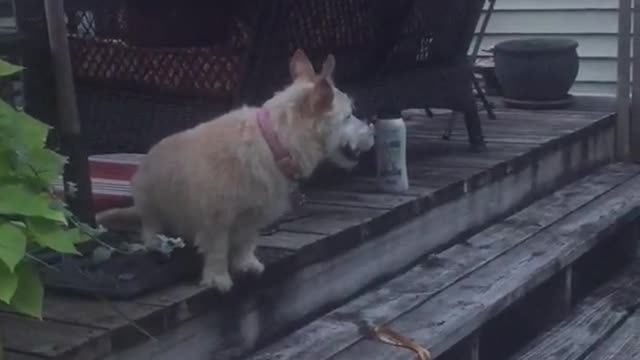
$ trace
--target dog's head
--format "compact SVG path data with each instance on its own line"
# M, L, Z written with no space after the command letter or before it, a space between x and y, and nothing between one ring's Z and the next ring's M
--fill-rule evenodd
M290 60L290 73L295 86L303 86L306 90L300 102L301 121L307 121L313 128L318 141L323 149L325 158L340 167L350 169L357 165L361 154L371 149L374 144L373 126L355 117L353 113L353 103L349 96L334 86L333 75L335 64L335 58L330 54L324 62L320 74L316 73L310 61L302 51L298 50Z

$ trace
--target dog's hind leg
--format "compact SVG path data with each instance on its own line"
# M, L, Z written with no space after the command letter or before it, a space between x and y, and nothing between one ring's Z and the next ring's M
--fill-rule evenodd
M229 271L228 263L229 251L229 233L228 228L219 227L214 231L201 231L196 234L196 244L204 259L204 265L202 273L201 285L213 287L222 293L226 293L232 288L233 284Z
M230 268L233 273L246 273L260 275L264 270L264 266L255 255L256 243L258 235L258 228L251 226L247 226L247 224L233 226L230 235Z
M141 225L141 240L145 247L149 250L156 250L160 248L160 240L158 237L158 235L163 233L163 227L161 223L157 217L149 209L145 209L140 213Z

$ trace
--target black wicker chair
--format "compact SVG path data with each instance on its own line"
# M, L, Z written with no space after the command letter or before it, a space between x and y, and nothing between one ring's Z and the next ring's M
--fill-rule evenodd
M380 116L399 116L401 110L408 108L431 107L446 108L464 113L470 142L475 149L484 148L483 136L472 86L472 69L467 53L485 0L452 0L447 2L431 0L397 0L392 2L383 0L280 0L267 40L262 41L266 49L260 52L261 59L259 63L263 69L258 71L256 87L260 89L257 99L265 99L286 80L286 69L283 65L295 48L303 48L318 65L330 51L337 57L336 82L355 98L358 111L362 117Z
M317 64L329 53L335 53L338 62L336 82L354 96L360 116L398 116L401 109L412 107L439 107L464 112L471 145L477 150L485 147L471 82L472 69L466 55L485 0L395 0L286 0L262 1L236 0L232 2L221 0L66 0L71 53L84 132L90 153L119 152L144 152L160 138L208 119L242 103L258 104L287 81L287 60L296 48L303 48ZM27 72L27 109L46 121L51 118L51 76L48 72L45 21L42 0L20 0L15 3L19 29L29 40L24 62L31 71Z

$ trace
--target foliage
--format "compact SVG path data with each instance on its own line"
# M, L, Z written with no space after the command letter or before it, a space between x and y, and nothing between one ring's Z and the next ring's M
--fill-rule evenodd
M51 150L46 148L46 140L50 129L47 125L16 109L9 104L0 100L0 306L8 306L13 310L38 318L42 318L43 287L37 271L38 260L30 254L34 250L44 248L63 254L78 254L76 244L86 240L91 229L87 226L78 223L62 202L53 193L53 183L61 177L66 158ZM10 76L23 69L0 60L0 76Z

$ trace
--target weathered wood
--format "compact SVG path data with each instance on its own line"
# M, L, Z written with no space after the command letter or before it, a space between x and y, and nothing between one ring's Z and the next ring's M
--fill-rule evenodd
M304 247L315 243L323 239L323 235L315 234L294 233L283 231L279 231L274 234L266 236L261 236L258 241L258 245L289 250L298 250Z
M433 207L425 215L416 218L352 249L338 253L289 274L277 282L256 284L246 298L234 298L232 306L216 307L205 316L201 316L166 334L161 341L165 345L161 350L155 343L141 345L131 351L121 352L114 359L135 359L153 354L152 359L170 360L182 356L186 350L193 358L214 356L224 360L221 350L226 348L234 353L247 351L257 344L261 344L296 321L305 318L325 309L327 305L344 301L370 285L400 271L423 254L431 251L466 231L503 215L516 204L544 193L573 177L577 171L582 171L609 158L612 147L612 132L595 131L584 139L577 139L568 147L560 145L549 148L534 162L493 181L484 188ZM186 309L192 309L199 304L211 308L212 300L197 295L187 300L188 305L177 303L171 308ZM231 328L221 329L220 317L234 314ZM221 337L221 333L240 337L242 342L231 345ZM565 154L580 154L580 162L563 162ZM505 189L510 189L508 196L503 196ZM586 152L584 142L591 144ZM443 219L447 219L447 225L442 227Z
M585 111L580 110L576 111L565 109L537 111L533 110L511 109L500 109L496 111L497 119L485 121L486 126L492 128L499 128L522 129L526 130L538 128L555 129L560 129L578 125L591 115L604 116L611 113L615 110L611 107L608 109ZM434 130L433 133L438 134L437 130L447 123L448 119L448 115L438 115L433 118L412 118L406 121L407 126L410 130L419 129L425 129ZM459 123L454 126L454 129L463 129L464 125ZM538 124L543 126L536 126Z
M468 351L465 357L466 358L460 359L462 360L466 359L471 360L480 360L480 339L479 335L475 334L474 335L473 334L466 345L467 351Z
M618 119L616 125L616 129L617 155L622 159L628 159L632 155L632 137L630 136L634 130L632 126L634 116L637 116L638 104L638 74L632 71L633 68L637 69L638 60L637 55L640 50L638 50L638 30L640 26L637 21L638 19L637 2L629 0L619 0L618 25L618 34L617 93L618 107L617 105ZM633 80L630 79L633 73Z
M369 194L379 194L383 193L374 177L353 176L344 182L336 185L335 190L346 192ZM410 180L409 189L402 195L420 198L438 189L437 188L431 187L420 187L413 184L413 180Z
M68 35L65 22L64 0L51 0L44 3L51 55L54 68L58 116L57 116L63 152L70 158L65 167L64 176L65 200L75 215L88 224L95 225L91 182L89 176L89 170L88 157L81 134L81 123L79 117L73 73L69 50ZM77 193L73 196L69 196L69 182L75 183Z
M316 204L312 203L305 205L305 209L310 212L310 216L281 224L280 229L288 231L299 232L310 234L320 234L330 236L352 229L368 225L370 223L380 219L389 213L382 210L336 206Z
M338 206L368 208L386 210L391 210L416 199L416 197L412 196L380 193L378 194L349 192L326 190L312 190L305 193L309 201L313 203Z
M488 150L486 155L477 154L471 155L452 153L447 153L440 156L427 158L422 160L423 164L435 167L441 166L452 167L473 167L481 169L491 168L500 162L507 161L515 157L520 156L532 150L534 146L530 145L522 145L518 144L512 145L508 145L502 144L498 145L494 144L488 144Z
M81 298L75 298L47 295L43 307L43 316L46 321L57 321L93 329L107 330L111 347L115 349L125 347L133 343L149 340L149 334L158 334L166 329L167 323L165 314L161 311L163 307L133 302L112 301L95 299L90 300Z
M622 218L633 212L640 201L640 176L633 179L544 230L518 247L514 248L410 312L401 316L389 324L391 328L430 348L433 354L437 356L445 351L462 339L478 329L487 321L528 292L542 283L564 267L572 263L602 240L601 235L619 223ZM374 359L409 359L394 350L368 340L363 340L331 358L336 360L361 358Z
M158 310L159 307L131 302L110 302L77 298L65 297L53 295L46 295L43 307L43 317L48 320L52 320L63 321L73 325L89 327L108 330L114 329L125 325L129 322L124 316L134 319L143 318Z
M469 178L479 174L483 173L483 170L476 168L467 167L459 168L433 168L432 166L420 164L411 164L408 168L408 172L413 177L411 181L415 184L422 187L430 186L438 188L442 188L455 185L457 183L463 182Z
M481 339L478 333L475 333L457 344L451 349L445 353L438 357L438 360L477 360L481 359L480 352L480 343Z
M325 359L361 339L362 335L353 320L382 324L392 320L429 299L506 251L523 242L555 222L626 181L639 172L640 167L617 164L605 167L595 174L585 178L540 200L518 213L472 237L464 245L457 245L437 255L432 256L408 272L393 279L381 287L365 294L301 329L283 340L274 344L258 354L252 359L299 359L305 354L314 354L314 358Z
M582 359L598 344L628 318L631 309L635 308L640 302L640 264L634 264L620 276L606 284L586 299L573 311L571 316L549 331L536 339L520 352L512 357L511 360L575 360ZM637 347L633 350L640 354L640 348ZM605 358L601 356L592 359L604 360ZM639 338L638 331L634 335Z
M635 313L625 321L623 325L617 329L614 333L603 342L590 354L584 360L636 360L640 359L640 313Z
M50 358L60 358L74 355L78 359L88 360L97 359L109 353L112 348L106 330L96 329L50 321L40 321L5 313L0 313L0 337L2 337L7 350L38 356Z
M568 142L568 137L562 137L561 134L575 136L575 134L585 130L584 126L579 125L588 114L578 114L574 122L568 121L562 116L552 116L546 112L535 112L524 118L516 120L512 119L515 115L506 115L508 119L517 122L517 126L496 125L496 127L487 131L487 137L491 137L492 143L501 144L521 144L539 145L555 139L561 138ZM417 143L412 139L419 139L431 141L438 141L442 142L437 131L421 126L416 126L409 131L409 144ZM614 114L609 114L603 113L602 116L612 123L615 118ZM549 119L542 119L538 117L542 115ZM486 124L495 124L495 121L490 121ZM464 130L460 128L461 133Z
M248 287L239 282L238 290L228 297L220 297L193 284L182 284L138 299L137 304L159 306L164 309L136 319L146 324L147 318L159 316L166 321L165 329L175 327L178 323L192 319L180 327L181 332L168 332L161 342L166 345L161 350L156 343L146 343L130 359L146 358L152 348L156 359L174 359L183 355L186 349L192 354L202 354L223 349L227 344L221 341L220 331L246 336L244 324L249 323L255 331L254 338L270 335L332 303L343 301L371 283L397 272L424 253L444 244L463 232L481 225L544 192L595 164L600 164L608 158L608 129L611 125L611 120L582 116L582 128L577 135L563 136L572 140L553 140L496 166L500 169L494 173L495 167L441 189L414 186L405 196L413 200L390 211L379 202L369 208L347 203L339 205L311 202L311 209L337 207L352 213L349 217L361 217L366 226L347 226L355 241L351 237L319 236L323 239L297 248L295 255L283 246L268 246L259 248L259 257L272 260L260 282L250 282ZM386 196L376 189L372 178L348 180L346 187L334 187L332 191L345 192L350 185L355 188L354 192ZM490 248L485 252L474 247L467 250L457 247L451 255L464 254L473 259L472 252L485 256L498 248ZM459 278L470 266L454 261L455 267L450 279ZM289 219L288 224L305 221L311 228L313 215L304 213L300 219ZM327 213L325 220L346 224L345 217L336 219ZM233 317L231 331L220 319ZM118 326L118 332L131 330L131 326ZM433 157L447 156L444 148ZM382 215L371 221L371 212ZM389 231L374 239L370 237L383 231ZM208 310L210 315L193 318ZM563 161L577 156L578 161L570 162ZM450 285L444 276L436 279ZM451 168L463 168L462 164L452 164ZM403 299L410 299L410 294L402 293ZM455 153L462 163L463 153ZM476 265L485 260L481 256ZM415 217L426 211L424 217ZM404 222L403 226L389 229ZM507 155L497 154L497 158ZM443 274L450 270L442 269Z
M42 360L43 358L41 357L30 355L19 353L18 353L11 351L6 351L4 355L6 356L2 359L2 355L0 352L0 359L5 360Z
M571 309L573 300L573 266L570 266L564 270L560 275L558 283L553 284L554 288L549 295L552 299L550 308L548 312L550 322L555 322L565 317Z

